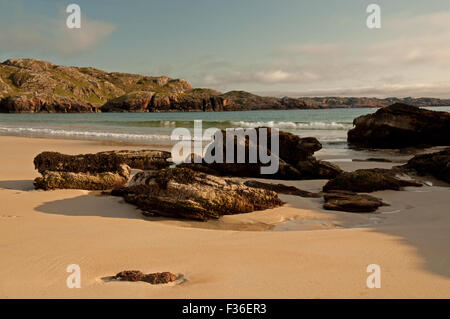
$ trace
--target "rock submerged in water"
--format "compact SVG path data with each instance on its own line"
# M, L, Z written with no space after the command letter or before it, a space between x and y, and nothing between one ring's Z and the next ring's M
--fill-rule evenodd
M277 172L273 174L261 174L261 168L270 164L262 164L259 156L260 152L259 145L253 145L247 135L242 144L236 139L234 139L234 163L206 163L203 159L202 163L191 163L181 164L180 167L184 167L214 175L223 176L255 177L288 180L312 179L321 178L327 179L332 178L342 171L339 167L331 163L317 160L312 154L322 148L321 144L316 138L312 137L301 138L291 133L279 131L279 153L277 157L279 161L279 168ZM267 129L267 148L262 151L268 154L272 154L271 149L271 128L261 127L256 128L258 140L262 129ZM238 145L245 149L246 159L247 163L237 163L237 151ZM226 144L227 132L222 130L223 140L223 158L226 159ZM248 163L249 159L249 155L251 151L258 155L258 159L257 163Z
M332 210L350 212L361 213L368 212L372 212L376 211L378 207L388 205L383 203L381 199L369 195L363 194L358 194L354 192L346 191L332 191L332 192L324 194L324 203L323 208L327 210Z
M329 180L327 184L324 185L323 190L325 192L329 192L337 190L342 190L356 192L371 192L381 190L399 190L403 187L414 186L419 187L423 185L414 181L400 179L395 176L395 172L387 169L360 169L352 172L343 172L335 177L334 179Z
M411 169L415 171L421 175L430 175L440 180L450 183L450 148L439 152L436 152L427 154L417 155L408 161L408 163L400 167L407 169Z
M381 108L374 113L358 117L352 123L356 126L348 132L348 142L352 145L360 147L379 148L397 148L414 146L435 145L450 145L450 113L446 112L440 112L428 110L405 104L400 103L396 103L387 107Z
M177 167L153 171L140 172L136 174L126 187L122 187L112 191L112 195L123 196L126 202L133 204L144 211L163 216L204 221L211 219L216 219L223 215L246 213L254 211L277 207L283 204L275 192L262 189L249 187L240 182L225 178L209 175L186 168Z
M129 270L120 272L113 277L114 279L124 281L129 281L134 282L141 281L146 282L152 284L164 284L175 281L178 277L176 275L170 272L153 273L149 274L145 274L140 271L136 270Z

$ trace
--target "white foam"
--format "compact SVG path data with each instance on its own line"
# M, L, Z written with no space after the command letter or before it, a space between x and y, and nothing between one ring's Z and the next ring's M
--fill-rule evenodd
M291 122L279 121L281 122L269 121L265 122L259 121L232 121L231 124L235 126L242 127L257 127L264 126L269 127L297 129L322 130L347 130L352 128L352 124L348 123L326 122L321 122L319 121L306 123L300 122Z
M86 131L66 130L60 129L38 128L12 127L0 127L0 133L23 135L45 135L65 137L99 138L102 139L130 140L170 140L170 135L145 134L114 133L112 132Z

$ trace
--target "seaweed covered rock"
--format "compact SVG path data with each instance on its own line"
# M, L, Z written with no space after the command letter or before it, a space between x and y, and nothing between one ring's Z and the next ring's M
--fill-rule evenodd
M348 142L353 145L361 147L386 148L396 148L413 146L436 145L450 145L450 113L444 112L432 111L401 103L396 103L387 107L381 108L374 113L358 117L352 123L356 126L348 132Z
M338 175L333 179L331 179L328 183L324 185L323 190L325 192L329 192L337 190L343 190L355 192L371 192L381 190L400 190L402 187L413 186L419 187L423 185L414 181L397 178L392 170L384 169L361 169L351 172L344 172Z
M47 171L82 173L93 173L116 172L122 170L121 166L124 160L115 154L107 154L107 153L71 155L62 154L57 152L42 152L34 158L35 169L41 174Z
M123 271L115 275L113 278L117 280L134 282L141 281L146 282L152 284L164 284L175 281L178 277L176 275L170 272L154 273L149 274L145 274L140 271L136 270L129 270L127 271Z
M144 211L163 216L204 221L211 219L216 219L223 215L246 213L281 206L282 202L275 192L246 186L242 183L221 177L209 175L186 168L177 167L154 171L138 172L127 186L113 190L112 195L123 196L126 202L133 204Z
M322 148L321 144L316 138L312 137L300 138L299 136L286 132L278 131L278 149L276 153L271 145L272 137L272 128L260 127L256 129L256 141L252 141L247 135L240 139L236 138L236 132L232 132L222 131L224 163L208 163L204 160L200 163L189 163L183 164L180 166L221 176L255 177L288 180L311 179L320 178L328 179L334 177L342 171L339 167L331 163L317 160L312 154ZM272 157L272 161L276 159L279 163L278 170L272 174L261 174L261 168L270 164L264 164L261 158L261 153L264 153ZM227 154L227 142L228 134L233 134L233 163L226 162ZM239 147L245 150L245 163L239 163L237 157ZM260 143L262 130L267 130L267 143ZM256 163L249 161L251 153L255 154L256 159Z
M114 154L97 154L67 155L55 152L44 152L35 157L34 162L35 167L42 176L35 179L34 184L36 189L50 190L55 189L72 189L103 190L116 188L126 184L130 177L130 169L128 165L124 164L122 159L118 156Z
M427 154L417 155L410 159L407 164L403 165L402 168L411 169L415 171L421 175L430 175L445 182L450 183L450 148L439 152L436 152Z
M116 151L110 151L100 152L96 155L104 155L109 156L114 155L118 156L121 162L127 164L131 168L136 169L149 170L165 168L173 164L170 160L171 153L167 151L153 150L120 150Z
M332 191L334 192L324 194L324 201L323 208L327 210L331 210L362 213L365 212L372 212L376 211L378 207L386 205L382 201L381 199L369 195L363 194L358 194L353 192L347 191Z

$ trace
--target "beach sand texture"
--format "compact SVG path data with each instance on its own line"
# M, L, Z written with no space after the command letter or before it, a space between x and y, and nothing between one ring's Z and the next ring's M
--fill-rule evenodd
M286 205L275 209L225 217L207 223L143 217L135 207L124 203L122 199L80 190L34 191L32 181L38 175L33 166L33 158L42 151L56 151L69 154L89 153L117 149L142 149L142 146L108 145L97 142L0 136L0 298L450 298L450 188L442 186L409 187L404 191L384 191L372 193L391 205L381 208L379 214L355 214L322 210L322 198L307 198L279 195ZM170 271L180 276L175 283L154 286L144 282L117 282L106 279L121 270L141 269L144 273ZM366 286L367 268L371 263L381 266L381 288L370 289ZM77 263L81 269L81 288L68 289L66 266ZM326 180L282 182L310 191L319 191ZM346 162L337 164L347 170L365 167L391 167L393 163Z

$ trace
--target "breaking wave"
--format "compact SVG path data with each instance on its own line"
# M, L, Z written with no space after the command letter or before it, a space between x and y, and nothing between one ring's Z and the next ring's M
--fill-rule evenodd
M147 140L151 141L158 140L170 140L170 135L150 134L142 134L120 133L108 132L86 131L67 130L61 129L39 128L11 127L0 127L0 133L6 134L23 135L41 135L62 137L85 138L103 139L112 140L138 140L143 141Z
M290 129L296 129L319 130L348 130L352 128L352 123L327 122L284 122L282 121L278 122L272 121L264 122L234 121L230 123L234 126L245 127L257 127L261 126L281 128Z

